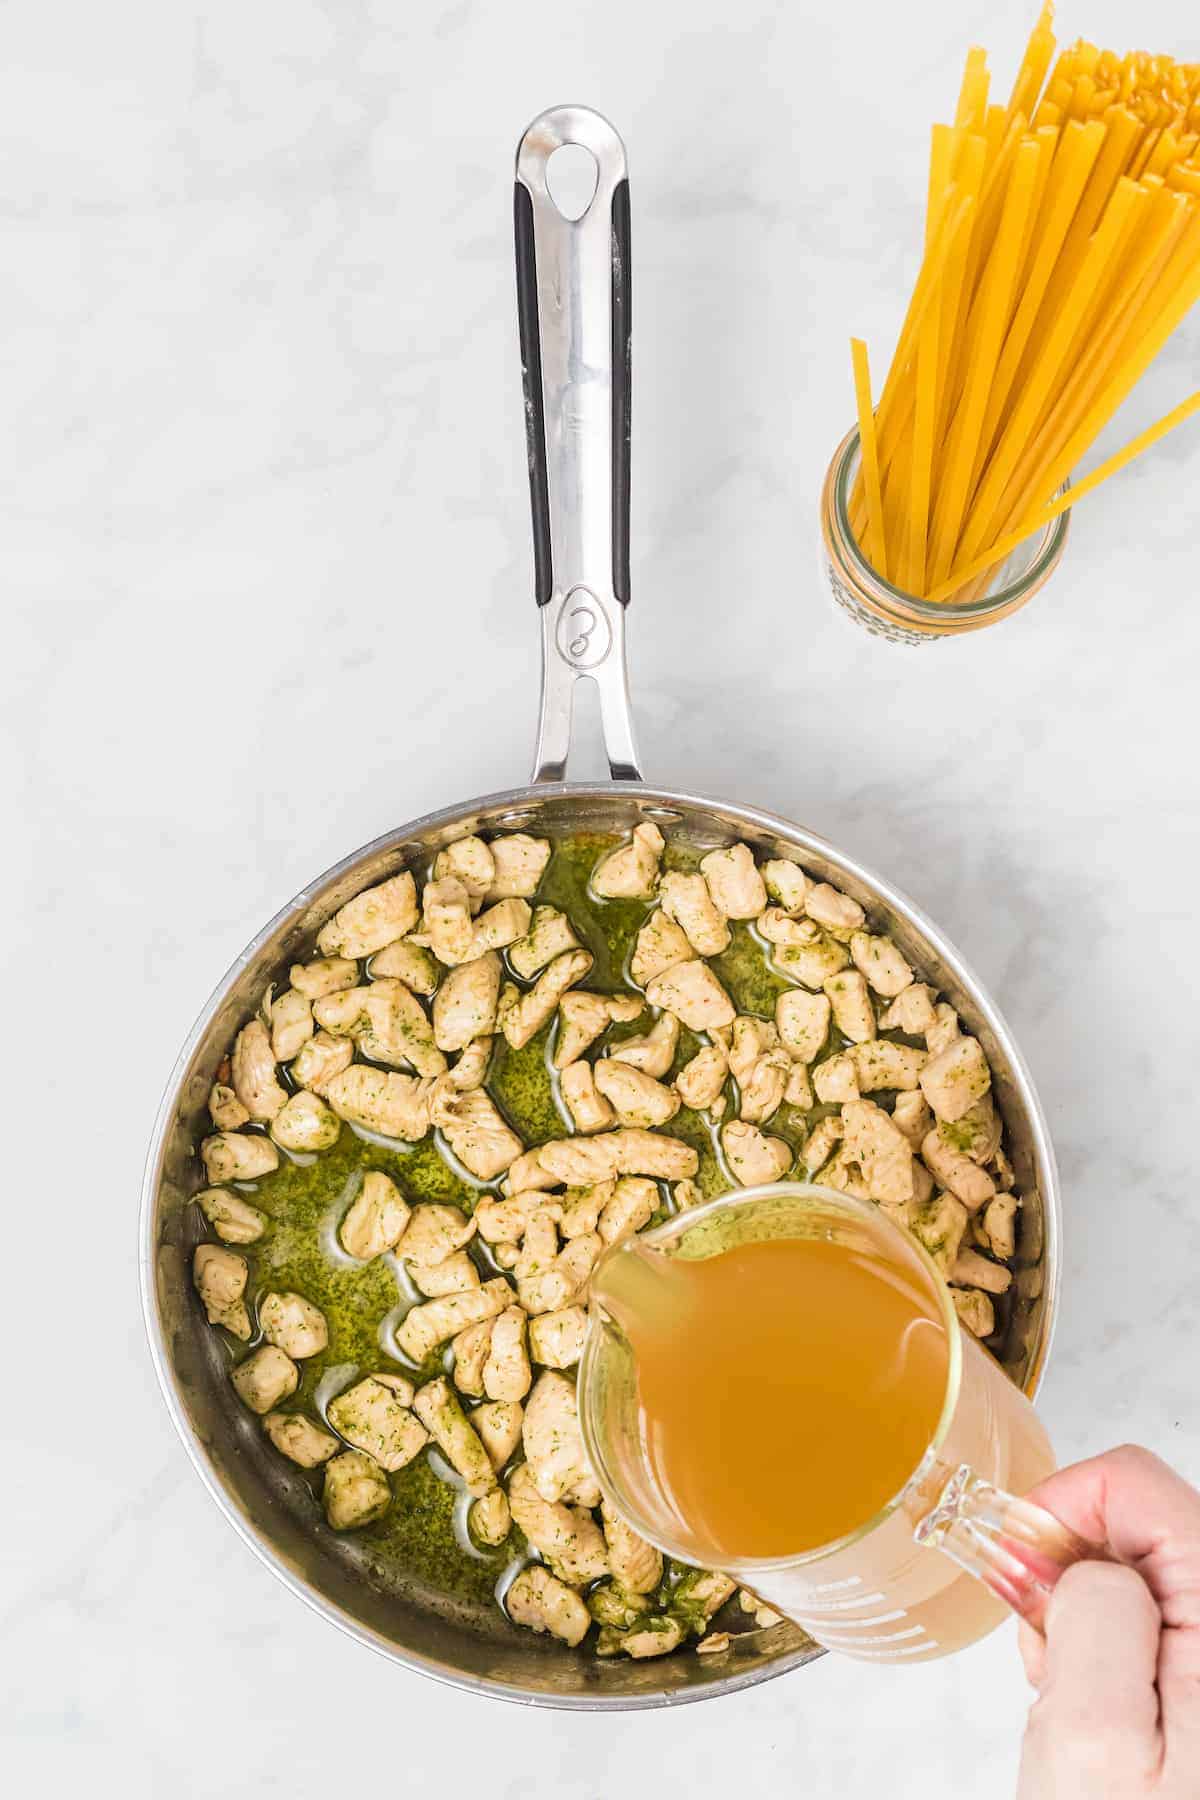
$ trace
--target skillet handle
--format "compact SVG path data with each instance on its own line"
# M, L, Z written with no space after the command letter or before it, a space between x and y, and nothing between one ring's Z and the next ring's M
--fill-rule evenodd
M630 397L629 192L624 144L607 120L588 108L569 106L549 110L532 123L518 144L514 201L517 284L534 540L536 598L542 620L543 679L534 782L563 780L570 746L573 689L581 677L597 682L606 755L614 779L640 780L625 665L625 610L629 597ZM572 219L559 210L548 184L548 164L563 145L583 146L596 164L596 190L580 217Z

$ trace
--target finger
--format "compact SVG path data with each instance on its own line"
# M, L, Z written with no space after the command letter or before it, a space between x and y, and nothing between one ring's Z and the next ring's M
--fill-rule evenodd
M1162 1749L1156 1680L1161 1622L1158 1606L1145 1582L1132 1569L1113 1563L1083 1562L1067 1570L1055 1588L1047 1609L1044 1672L1040 1695L1031 1712L1030 1734L1048 1743L1073 1746L1073 1754L1085 1756L1120 1780L1147 1775L1160 1766Z
M1045 1674L1045 1641L1041 1635L1023 1620L1018 1619L1018 1646L1027 1679L1032 1687L1040 1690Z

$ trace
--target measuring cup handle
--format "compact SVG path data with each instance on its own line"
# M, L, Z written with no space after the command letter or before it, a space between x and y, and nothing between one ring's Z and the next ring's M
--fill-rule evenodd
M1042 1631L1050 1592L1065 1569L1080 1560L1105 1558L1103 1548L1080 1537L1040 1506L995 1487L962 1465L948 1479L934 1507L918 1524L914 1533L917 1543L940 1550L975 1577L1037 1631Z

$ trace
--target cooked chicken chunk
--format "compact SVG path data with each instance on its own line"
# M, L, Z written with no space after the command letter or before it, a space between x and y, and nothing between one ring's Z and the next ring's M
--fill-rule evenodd
M487 1194L481 1197L472 1215L481 1239L490 1243L514 1242L523 1236L533 1216L543 1210L556 1219L561 1204L540 1190L526 1189L505 1200Z
M932 990L928 985L914 981L902 990L879 1016L880 1030L899 1030L911 1036L924 1036L936 1023Z
M968 1221L968 1214L962 1203L949 1193L941 1193L915 1213L907 1223L908 1228L935 1261L944 1276L948 1276L959 1254Z
M961 1248L949 1272L949 1280L956 1285L974 1287L993 1294L1004 1294L1012 1284L1012 1271L969 1248Z
M938 1055L960 1036L960 1028L958 1016L953 1007L943 1002L934 1007L934 1022L925 1032L926 1044L930 1057Z
M305 1043L290 1067L290 1073L297 1086L327 1097L329 1082L348 1067L353 1059L354 1050L352 1042L321 1030Z
M893 1107L892 1120L897 1129L901 1131L915 1149L919 1148L925 1137L933 1126L933 1115L918 1088L914 1090L898 1093Z
M588 1485L592 1479L585 1457L578 1421L575 1390L571 1381L558 1371L544 1370L539 1376L526 1404L522 1435L527 1460L537 1491L543 1500L554 1502L573 1495L581 1484Z
M721 1130L721 1142L725 1157L737 1186L751 1186L771 1183L782 1179L792 1165L793 1153L790 1145L783 1139L766 1135L754 1125L738 1120L726 1124Z
M680 1140L657 1132L633 1127L626 1127L610 1134L614 1141L617 1166L614 1172L619 1175L642 1175L671 1181L697 1174L699 1158L696 1151Z
M808 877L798 865L782 859L771 859L764 864L762 872L768 896L784 911L793 916L798 916L803 910L806 896L810 885Z
M261 1327L268 1342L283 1350L294 1360L303 1360L319 1353L328 1346L328 1329L324 1314L304 1297L294 1292L272 1292L264 1296L258 1308Z
M860 1092L855 1066L849 1054L841 1052L813 1066L811 1073L812 1083L818 1100L824 1104L838 1104L859 1098Z
M370 1171L364 1175L361 1189L341 1222L339 1237L343 1249L360 1260L367 1261L393 1248L403 1235L411 1217L411 1209L390 1178L382 1172Z
M477 1227L473 1217L469 1218L460 1208L448 1204L424 1202L412 1209L406 1229L396 1245L397 1254L406 1260L428 1266L437 1264L465 1246L475 1235Z
M968 1156L944 1143L935 1128L927 1134L921 1145L922 1159L938 1182L957 1196L970 1211L974 1212L992 1198L996 1191L991 1176Z
M604 1534L607 1546L609 1563L615 1580L630 1594L648 1594L657 1587L662 1576L663 1562L661 1553L637 1533L605 1503L601 1507Z
M448 1079L445 1085L435 1083L435 1092L431 1099L431 1117L461 1164L479 1181L488 1182L510 1166L522 1150L522 1142L507 1124L484 1087L459 1092Z
M960 1321L975 1337L982 1339L991 1336L995 1329L994 1305L988 1294L973 1288L956 1288L951 1291L951 1297Z
M424 929L435 957L443 964L454 965L472 960L474 952L474 927L469 893L464 884L454 876L427 883L423 896L423 913Z
M1015 1254L1016 1242L1016 1216L1019 1203L1018 1197L1011 1192L998 1195L987 1204L982 1216L982 1226L988 1245L996 1256L1002 1259L1009 1259Z
M507 1497L501 1488L496 1487L483 1497L474 1501L468 1512L468 1527L472 1535L479 1543L492 1547L502 1544L509 1534L511 1518Z
M843 946L810 920L797 921L797 933L804 932L807 941L787 943L776 948L773 959L775 964L787 977L810 989L819 990L827 979L843 970L849 964L849 956Z
M845 1036L857 1045L875 1037L875 1017L866 979L858 970L841 972L828 978L824 984L824 990L831 1002L835 1023Z
M532 911L527 901L518 897L509 897L490 906L476 918L473 939L474 956L480 956L490 951L497 951L515 943L529 932L532 918Z
M454 1337L467 1326L496 1316L512 1302L512 1289L506 1278L500 1275L475 1289L429 1301L409 1311L396 1333L396 1341L403 1353L414 1362L421 1363L434 1348Z
M861 1092L871 1092L887 1089L914 1091L918 1088L925 1063L925 1053L917 1048L893 1043L888 1040L873 1039L852 1045L847 1053L854 1067Z
M823 1167L843 1139L844 1130L840 1116L832 1116L819 1121L807 1138L800 1159L811 1178Z
M409 1273L420 1292L432 1299L478 1287L481 1281L478 1269L466 1251L460 1251L443 1260L430 1265L415 1263L409 1264Z
M604 898L649 898L653 895L660 859L665 843L662 833L652 822L645 821L634 828L629 842L601 858L592 871L591 886L594 893Z
M235 1131L250 1121L250 1114L231 1087L219 1082L210 1089L208 1109L213 1124L218 1131Z
M990 1093L987 1093L956 1121L940 1120L936 1127L940 1139L951 1148L962 1152L981 1165L989 1163L999 1149L1002 1130L1002 1124Z
M232 1084L237 1097L254 1121L267 1122L274 1118L288 1100L287 1090L277 1081L275 1060L266 1027L260 1019L254 1019L242 1028L237 1037L232 1055Z
M561 1073L561 1095L568 1108L576 1131L585 1134L604 1130L616 1123L617 1115L613 1106L598 1089L592 1065L583 1060L574 1062Z
M664 874L659 884L659 897L663 912L683 929L695 954L704 958L718 954L727 948L731 940L725 917L715 904L704 876L699 873L689 874L673 871Z
M695 1645L696 1655L711 1655L723 1653L729 1649L732 1640L729 1632L716 1632L707 1634Z
M582 1351L587 1329L587 1313L581 1305L571 1305L536 1317L529 1322L529 1347L532 1360L544 1367L559 1370L573 1367L578 1361Z
M268 1222L267 1215L227 1188L213 1187L201 1190L195 1197L204 1216L218 1237L226 1244L248 1244L256 1241L263 1235Z
M429 1080L354 1063L330 1079L327 1085L327 1099L339 1117L394 1139L416 1143L429 1131Z
M551 845L547 840L534 838L524 833L495 837L490 845L495 865L495 876L488 895L490 902L512 897L529 898L535 893L550 857Z
M496 867L492 849L478 836L470 835L452 842L439 852L434 861L432 873L435 882L451 877L459 880L466 889L474 911L478 911L479 906L494 884L496 877Z
M960 1036L926 1062L920 1077L922 1090L937 1119L953 1122L959 1120L989 1090L991 1083L990 1071L978 1039Z
M810 993L800 989L790 989L777 996L775 1022L781 1040L791 1057L806 1065L816 1060L828 1037L832 1003L826 993Z
M599 1235L606 1245L613 1245L624 1241L642 1229L649 1221L658 1207L659 1197L656 1183L648 1178L625 1176L617 1182L612 1196L605 1206L598 1222Z
M494 1469L500 1470L510 1461L520 1441L523 1421L523 1408L518 1402L485 1402L470 1413L470 1420L486 1449Z
M680 1099L673 1089L662 1084L629 1063L605 1057L594 1064L593 1073L596 1087L613 1108L622 1124L650 1128L666 1123L679 1111Z
M676 1077L675 1086L683 1104L694 1110L701 1111L713 1105L723 1091L728 1072L728 1061L725 1051L719 1043L714 1042L704 1046L685 1064Z
M505 1605L512 1620L540 1634L549 1633L571 1647L578 1645L590 1626L590 1616L579 1595L543 1568L532 1565L519 1572L505 1594Z
M686 934L663 910L656 909L637 933L630 969L633 981L643 988L677 964L689 960L694 953Z
M672 1013L663 1012L647 1033L623 1039L612 1047L608 1054L613 1061L629 1064L647 1076L660 1079L667 1075L674 1060L679 1038L680 1027L679 1020Z
M490 1035L475 1039L463 1049L450 1069L441 1080L462 1093L482 1086L488 1073L492 1053L493 1039Z
M436 992L442 973L441 967L429 949L405 939L393 943L372 957L370 965L371 979L397 978L414 994L428 997Z
M704 1196L698 1184L689 1178L675 1183L672 1189L672 1197L676 1211L686 1210L704 1203Z
M851 955L856 966L866 978L875 993L892 1000L913 982L913 970L890 938L860 931L854 933L850 940Z
M509 947L508 960L515 973L525 980L531 980L559 955L579 947L579 941L566 915L554 907L543 905L533 909L531 928L528 933Z
M338 990L356 985L358 972L357 963L352 959L336 956L314 960L306 964L295 964L290 968L289 977L292 987L312 1002Z
M697 1032L710 1032L714 1027L731 1026L737 1013L726 991L707 963L693 959L678 964L648 983L646 992L651 1004L671 1012L688 1028Z
M564 995L559 1004L559 1024L554 1059L555 1068L562 1071L575 1062L604 1031L611 1022L630 1022L644 1010L644 1002L632 996L611 996L576 990Z
M321 1465L337 1452L340 1447L338 1439L301 1413L270 1412L263 1419L263 1428L277 1450L300 1467L313 1468Z
M870 1101L856 1100L845 1104L842 1111L845 1149L861 1166L864 1179L872 1197L880 1201L901 1201L911 1199L913 1194L913 1152L908 1140L896 1129L887 1113Z
M520 1305L507 1307L494 1321L489 1352L483 1369L484 1389L488 1399L494 1401L521 1401L529 1391L532 1380L532 1374L526 1340L526 1317Z
M438 1377L417 1391L413 1404L417 1416L444 1455L462 1478L469 1494L478 1499L496 1487L496 1476L486 1450L445 1377Z
M248 1341L251 1335L249 1315L243 1298L248 1278L248 1267L245 1258L232 1251L212 1244L201 1243L193 1254L193 1282L203 1304L209 1323L222 1326L242 1341Z
M495 1027L503 965L494 951L452 968L434 999L432 1010L434 1040L439 1050L449 1052L461 1050L477 1038L491 1035Z
M371 1060L395 1066L410 1065L422 1076L436 1076L446 1069L446 1059L435 1043L432 1025L419 1000L396 978L384 978L371 982L363 992L363 1008L368 1024L358 1035L359 1048ZM327 1006L341 998L349 999L356 990L350 990L346 996L334 996L331 1001L318 1002L318 1008ZM322 1017L321 1024L328 1026L328 1020Z
M529 1465L525 1462L514 1469L508 1485L508 1499L514 1522L546 1560L559 1578L574 1588L608 1574L608 1554L600 1528L592 1517L580 1507L565 1506L562 1501L542 1500Z
M264 1343L233 1369L230 1378L242 1401L256 1413L265 1414L273 1410L281 1401L295 1392L300 1383L300 1373L295 1363L281 1348L269 1343Z
M561 1209L559 1227L562 1237L568 1240L595 1232L600 1215L615 1193L616 1180L607 1180L587 1186L569 1189Z
M322 929L318 936L318 948L324 957L354 959L370 955L409 933L417 923L418 911L415 882L411 873L404 871L348 901Z
M366 1377L334 1399L327 1408L329 1421L342 1437L357 1448L370 1454L386 1472L395 1472L408 1465L428 1441L428 1432L407 1404L413 1399L413 1386L402 1377L381 1374Z
M597 1646L597 1654L614 1654L623 1652L636 1661L668 1654L678 1648L687 1633L683 1622L668 1614L646 1616L625 1632L617 1635L614 1641L606 1641L603 1631Z
M529 1191L545 1191L563 1184L540 1161L540 1147L524 1153L511 1164L501 1184L501 1191L504 1195L513 1196Z
M766 908L768 898L766 887L747 844L739 842L711 852L701 858L700 867L716 907L726 918L742 920L755 918Z
M221 1133L205 1138L199 1149L209 1182L214 1186L228 1182L252 1182L276 1170L279 1165L278 1151L266 1136L248 1133Z
M341 1131L341 1121L335 1112L316 1094L307 1090L293 1094L271 1123L270 1134L275 1143L292 1152L313 1153L329 1148L336 1143Z
M494 1320L488 1319L467 1327L453 1338L451 1346L454 1360L452 1373L454 1384L461 1393L478 1399L484 1395L483 1369L488 1356Z
M587 975L593 964L591 953L584 950L573 950L558 956L542 973L529 991L519 996L506 1011L502 1003L500 1011L501 1028L513 1049L520 1049L529 1041L552 1015L567 990Z
M585 1186L614 1178L618 1172L620 1149L617 1131L609 1131L593 1137L556 1139L543 1144L537 1152L538 1163L550 1180L551 1185Z
M757 931L771 944L782 947L803 947L818 941L819 928L805 918L797 918L778 907L768 907L755 921Z
M860 904L827 883L818 883L811 887L805 897L805 909L808 917L830 932L848 939L851 933L861 930L865 920L865 914Z
M358 1451L346 1451L327 1463L322 1497L327 1520L332 1530L343 1531L359 1528L382 1516L390 1504L391 1491L384 1472L370 1456Z
M298 1054L303 1045L313 1035L314 1025L311 1001L301 992L294 988L288 990L273 1003L270 1013L270 1036L271 1050L276 1063L288 1062Z

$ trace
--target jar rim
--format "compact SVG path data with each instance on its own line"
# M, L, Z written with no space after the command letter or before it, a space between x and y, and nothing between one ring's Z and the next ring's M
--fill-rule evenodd
M1028 567L1012 582L975 600L963 602L932 602L914 595L887 580L870 564L859 544L849 518L849 506L851 471L860 440L858 426L853 426L835 453L831 470L833 508L840 538L857 577L877 599L895 602L896 611L927 623L978 620L994 612L1010 611L1045 580L1062 553L1069 528L1071 508L1066 508L1042 528L1039 545ZM1069 478L1057 489L1056 498L1070 488ZM1039 534L1031 533L1026 543L1033 541Z

